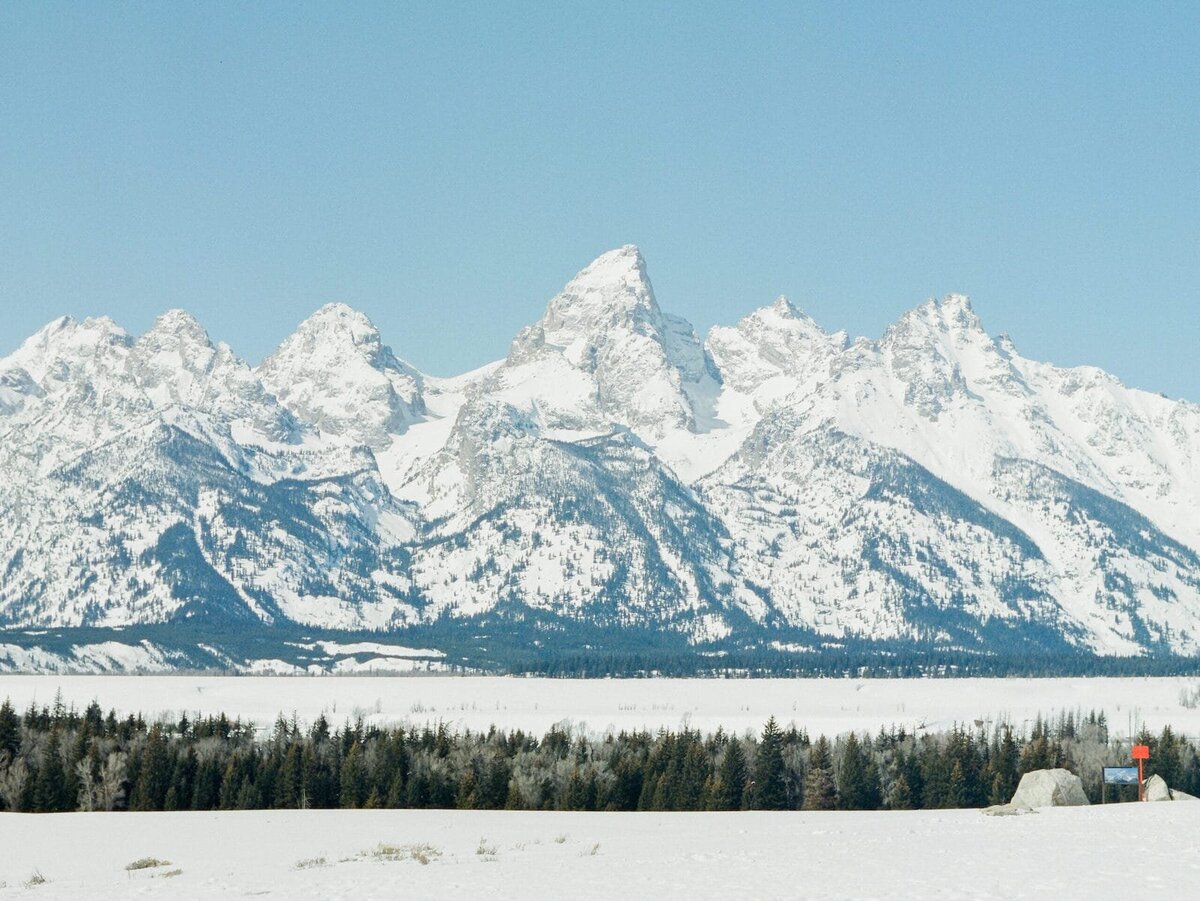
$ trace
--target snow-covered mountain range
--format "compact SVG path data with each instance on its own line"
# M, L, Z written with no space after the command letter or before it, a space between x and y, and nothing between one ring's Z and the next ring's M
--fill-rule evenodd
M876 341L825 332L784 298L700 339L688 323L659 309L638 248L628 245L597 258L550 301L542 319L516 336L506 359L450 380L425 375L395 355L366 316L338 303L319 309L255 369L181 311L168 312L138 338L107 319L53 321L0 362L0 630L132 629L173 623L214 630L300 629L485 635L498 624L538 642L575 633L666 636L686 647L820 648L860 639L994 653L1069 650L1115 655L1200 653L1200 406L1129 388L1096 368L1063 369L1023 358L1008 339L989 337L966 298L955 294L913 309Z

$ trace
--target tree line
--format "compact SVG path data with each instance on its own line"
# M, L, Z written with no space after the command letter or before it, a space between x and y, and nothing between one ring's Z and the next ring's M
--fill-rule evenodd
M181 810L292 808L426 808L637 811L714 810L853 810L976 807L1009 801L1023 772L1061 766L1079 774L1092 801L1101 799L1100 767L1128 763L1129 743L1110 740L1104 713L1066 713L1019 731L1008 723L977 723L918 735L901 727L827 738L769 720L759 734L703 733L689 729L592 735L557 727L538 737L519 730L452 730L444 725L383 727L355 720L335 729L323 715L308 727L281 717L269 731L224 715L151 722L139 714L122 718L93 702L82 713L61 703L29 707L22 715L6 700L0 707L0 809L12 811ZM1200 795L1200 762L1196 744L1166 728L1156 736L1143 731L1138 740L1151 746L1149 774L1159 773L1172 787ZM1109 799L1131 800L1133 792L1109 789Z

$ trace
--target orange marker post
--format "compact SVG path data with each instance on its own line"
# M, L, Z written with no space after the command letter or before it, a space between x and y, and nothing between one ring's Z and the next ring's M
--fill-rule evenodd
M1150 748L1146 745L1134 745L1132 748L1132 758L1138 761L1139 789L1139 801L1144 801L1144 761L1150 758Z

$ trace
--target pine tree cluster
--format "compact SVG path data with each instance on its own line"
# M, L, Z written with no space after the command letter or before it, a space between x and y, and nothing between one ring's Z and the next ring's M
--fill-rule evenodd
M1128 743L1110 742L1103 714L1061 715L1054 722L1038 719L1026 734L1002 723L917 736L900 729L811 740L805 731L769 720L759 735L704 734L689 729L590 736L555 727L539 738L520 731L452 731L444 726L384 728L355 721L335 730L323 716L307 728L281 718L267 734L226 715L152 723L140 715L121 718L93 703L81 713L60 703L18 713L8 701L0 705L0 810L45 812L79 810L191 810L289 808L435 808L576 810L833 810L975 807L1008 801L1024 771L1062 766L1079 773L1092 800L1100 800L1100 767L1128 762ZM1196 744L1167 728L1158 735L1144 733L1137 739L1152 746L1149 774L1159 773L1172 787L1200 795L1200 763ZM1132 798L1110 789L1110 801Z

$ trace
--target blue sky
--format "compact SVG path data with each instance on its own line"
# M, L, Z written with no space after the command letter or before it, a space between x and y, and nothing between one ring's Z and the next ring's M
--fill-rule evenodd
M1106 367L1133 385L1200 400L1200 4L905 4L601 4L136 4L2 4L0 18L0 355L56 314L108 315L139 332L164 308L183 306L242 355L257 361L319 304L340 299L369 313L399 355L438 375L461 371L503 355L511 338L571 275L601 251L629 242L642 245L661 304L706 329L787 294L826 327L872 336L926 296L968 292L990 332L1008 331L1027 356Z

